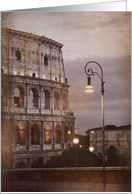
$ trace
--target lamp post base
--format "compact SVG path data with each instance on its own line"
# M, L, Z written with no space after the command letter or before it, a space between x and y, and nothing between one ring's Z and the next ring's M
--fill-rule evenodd
M106 192L106 179L101 180L103 181L103 192Z

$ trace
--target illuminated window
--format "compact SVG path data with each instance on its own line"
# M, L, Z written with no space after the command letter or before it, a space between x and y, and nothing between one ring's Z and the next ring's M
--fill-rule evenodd
M57 144L61 143L61 129L60 125L57 125L55 128L55 143L59 143Z
M18 124L15 128L15 145L25 145L26 143L26 132L25 128L22 124Z
M52 134L51 126L50 125L46 125L44 131L44 141L45 139L44 143L47 144L51 144Z

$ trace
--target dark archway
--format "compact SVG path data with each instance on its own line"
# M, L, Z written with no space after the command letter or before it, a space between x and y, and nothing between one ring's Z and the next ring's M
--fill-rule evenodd
M17 169L21 169L26 168L26 165L22 162L21 162L17 164L15 168Z

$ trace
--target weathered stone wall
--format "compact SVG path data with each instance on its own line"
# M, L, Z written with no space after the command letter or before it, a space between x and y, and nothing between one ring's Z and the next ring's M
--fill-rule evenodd
M17 169L13 170L5 171L2 172L2 191L5 192L61 192L103 192L103 184L102 180L103 176L103 168L101 167L86 167L82 168L78 167L79 168L62 168L56 169L58 168L46 169L21 169L23 170ZM105 169L106 185L106 192L130 192L131 190L131 168L129 167L106 167Z
M105 153L110 146L114 146L116 148L118 156L119 155L123 155L125 158L130 160L131 156L131 125L127 125L127 126L118 127L114 126L114 130L112 125L111 130L110 128L105 130L105 137L104 141L105 149ZM102 155L102 132L101 128L97 128L99 129L93 129L89 131L90 135L90 146L92 146L94 147L94 151L96 154L101 153Z
M27 167L32 167L33 162L42 158L44 164L52 155L60 155L64 149L68 149L68 142L64 142L64 130L66 125L68 137L68 131L71 132L70 136L74 137L74 124L75 118L69 109L68 96L68 92L69 86L65 77L64 64L63 57L61 49L63 45L57 42L42 36L39 36L20 31L2 28L2 65L1 63L2 75L1 85L2 91L2 139L7 139L2 142L3 164L5 163L6 168L16 168L18 162ZM45 142L46 135L50 139L50 143ZM49 126L51 130L46 132L45 126ZM3 156L7 151L6 157ZM59 141L55 140L59 137ZM10 160L10 166L8 161L6 160ZM59 132L57 129L59 125Z

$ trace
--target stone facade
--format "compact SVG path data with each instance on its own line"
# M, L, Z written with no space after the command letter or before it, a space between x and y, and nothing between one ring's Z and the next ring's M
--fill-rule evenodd
M55 41L42 36L38 36L33 34L10 29L2 28L1 41L2 48L1 50L2 54L1 73L1 92L2 122L2 158L3 164L9 168L30 167L34 167L34 162L40 162L41 166L52 156L61 154L64 149L68 149L69 142L72 144L72 139L74 135L74 126L75 118L73 114L69 109L68 94L69 87L67 78L65 78L64 62L62 52L62 47L63 45ZM71 134L67 134L69 130Z
M105 148L105 159L107 162L107 154L106 154L108 149L114 149L117 153L117 155L123 155L128 162L129 163L130 163L131 157L131 125L117 127L113 125L109 125L105 127L105 138L104 142ZM101 127L99 128L91 129L86 132L89 136L90 146L93 146L94 148L94 153L103 155L102 154L102 129Z

